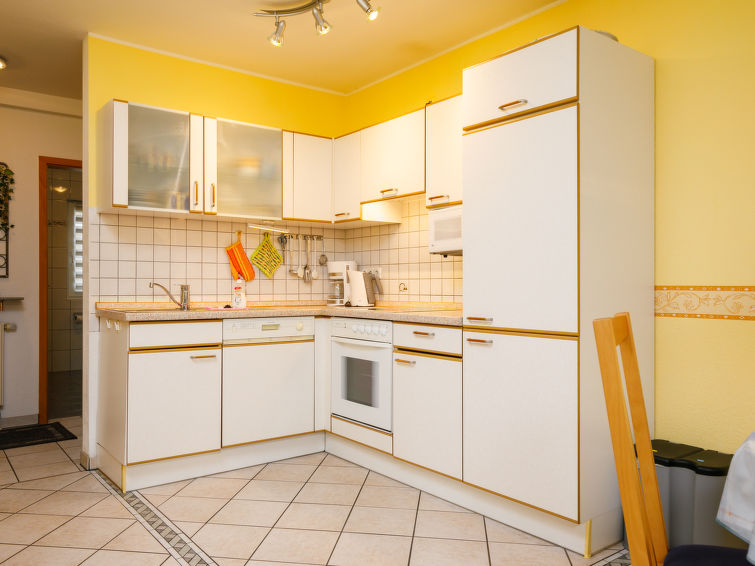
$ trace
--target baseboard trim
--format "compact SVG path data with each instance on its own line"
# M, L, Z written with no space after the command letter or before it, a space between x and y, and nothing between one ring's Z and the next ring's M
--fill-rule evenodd
M0 418L0 428L8 428L12 427L29 425L38 423L38 414L33 414L31 415L24 415L12 417L8 417Z

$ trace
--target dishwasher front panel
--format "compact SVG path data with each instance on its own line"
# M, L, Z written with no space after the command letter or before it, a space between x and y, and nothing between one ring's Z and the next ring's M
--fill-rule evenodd
M222 445L229 446L314 431L314 339L304 339L297 341L227 345L223 349L223 380Z
M309 316L305 317L244 318L223 320L223 343L229 344L253 341L274 341L289 340L301 338L312 338L314 334L314 317Z

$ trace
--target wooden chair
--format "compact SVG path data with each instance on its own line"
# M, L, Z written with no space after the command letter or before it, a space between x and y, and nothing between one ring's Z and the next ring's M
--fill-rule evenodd
M642 389L629 313L620 313L613 317L597 319L593 321L598 356L602 378L619 487L632 566L752 566L746 561L746 550L700 545L684 545L668 550L667 540ZM617 346L620 350L626 391L625 397Z

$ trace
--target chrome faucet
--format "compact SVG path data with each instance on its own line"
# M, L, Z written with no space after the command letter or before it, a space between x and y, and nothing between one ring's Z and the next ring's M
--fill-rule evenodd
M181 298L180 302L177 300L175 298L167 288L160 284L155 282L150 282L149 285L150 288L154 288L156 286L162 289L168 296L173 302L179 306L181 310L189 310L190 306L190 287L188 284L184 284L180 285L180 298Z

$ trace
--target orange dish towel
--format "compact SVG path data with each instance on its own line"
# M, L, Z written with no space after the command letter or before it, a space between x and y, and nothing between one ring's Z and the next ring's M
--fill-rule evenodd
M255 277L255 273L251 263L245 252L240 240L240 232L236 234L238 238L236 242L225 248L229 258L232 277L234 281L240 276L246 281L252 281Z

